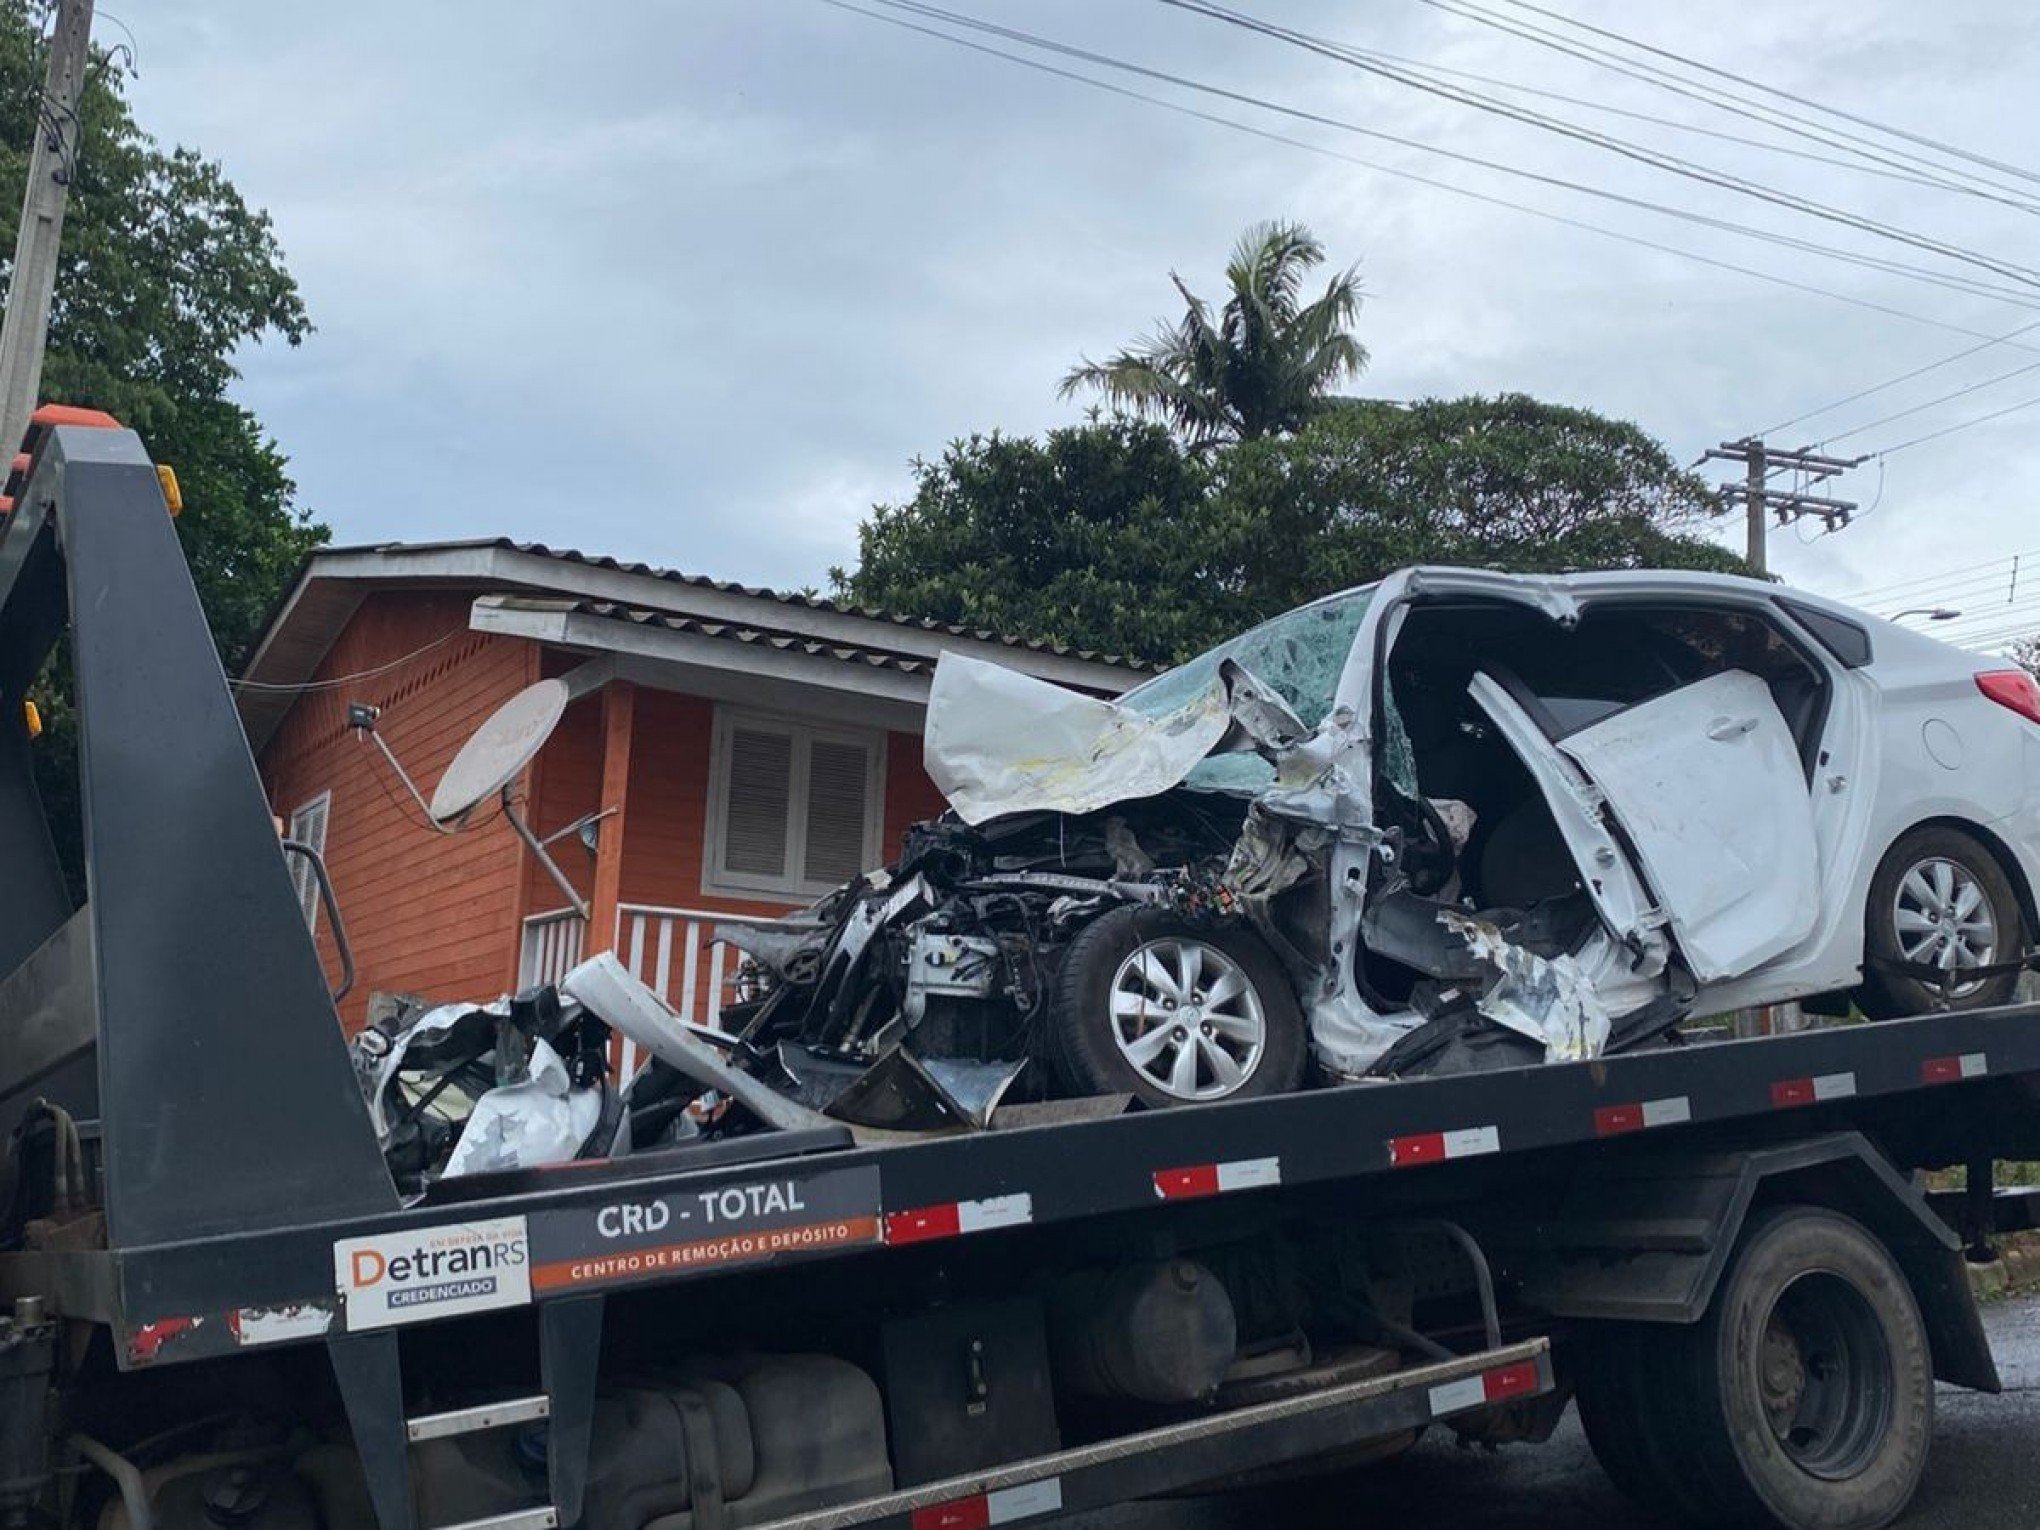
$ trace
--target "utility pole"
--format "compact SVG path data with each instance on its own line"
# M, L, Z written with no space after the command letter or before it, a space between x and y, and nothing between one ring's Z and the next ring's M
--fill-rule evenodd
M88 61L93 0L59 0L43 94L40 102L4 318L0 323L0 456L17 451L38 399L67 193L77 161L81 128L78 108Z
M1806 493L1805 488L1861 464L1866 458L1843 459L1813 452L1810 448L1791 450L1768 447L1756 437L1724 442L1704 454L1700 461L1721 460L1741 462L1746 467L1742 484L1721 484L1722 491L1741 495L1746 511L1746 559L1758 575L1767 572L1767 516L1774 516L1781 527L1809 514L1821 518L1831 532L1847 525L1857 502ZM1803 486L1792 489L1769 488L1770 477L1781 472L1795 473Z

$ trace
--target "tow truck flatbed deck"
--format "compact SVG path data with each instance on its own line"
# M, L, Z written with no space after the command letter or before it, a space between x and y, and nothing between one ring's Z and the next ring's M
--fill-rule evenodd
M76 1266L74 1291L115 1296L119 1310L93 1313L122 1326L128 1363L167 1362L246 1344L314 1337L355 1327L336 1290L335 1246L522 1220L528 1241L530 1300L691 1280L774 1260L811 1260L1247 1193L1318 1190L1558 1152L1639 1137L1684 1146L1857 1130L1940 1161L1961 1161L1968 1135L1987 1117L2008 1125L2028 1120L2040 1091L2040 1005L1701 1043L1587 1062L1317 1090L1289 1096L864 1147L825 1132L754 1136L594 1164L444 1183L459 1196L377 1216L117 1249L99 1270Z

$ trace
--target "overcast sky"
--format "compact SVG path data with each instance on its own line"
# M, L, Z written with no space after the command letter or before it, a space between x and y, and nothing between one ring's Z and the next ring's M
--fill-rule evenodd
M1358 392L1394 398L1517 390L1638 420L1683 458L2039 319L2040 287L1664 173L1147 0L951 0L970 14L1348 123L2027 295L1983 296L1772 245L1123 74L1117 82L1316 146L1315 153L1023 68L808 0L699 0L620 5L159 0L117 8L137 42L136 112L156 135L218 157L252 203L268 208L318 330L304 347L251 350L239 393L278 437L309 505L342 541L512 535L787 588L824 581L871 502L907 493L910 460L970 431L1034 432L1080 417L1054 386L1079 353L1104 354L1172 310L1171 268L1208 293L1239 230L1270 216L1302 219L1365 277L1360 332L1374 360ZM2040 33L2002 0L1717 0L1712 5L1548 0L1568 13L1843 109L1987 155L2040 167ZM1774 565L1793 579L1842 594L2040 548L2040 407L1893 454L1834 489L1876 509L1834 538L1772 537ZM1265 0L1255 14L1340 41L1825 155L1834 151L1595 68L1419 0ZM2032 211L1515 94L1512 100L2012 264L2037 264ZM2040 359L2040 330L1780 433L1853 455L2040 395L2040 370L1850 436L1840 432ZM1400 170L1668 246L1656 251L1386 173ZM2040 180L1963 164L2039 201ZM1484 1L1519 24L1555 25L1505 0ZM1681 251L1760 271L1810 291L1698 262Z

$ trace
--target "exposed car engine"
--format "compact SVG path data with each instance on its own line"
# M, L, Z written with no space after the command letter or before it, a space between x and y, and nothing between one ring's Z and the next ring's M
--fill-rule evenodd
M899 861L832 894L795 918L767 925L723 925L717 935L746 953L742 1003L724 1008L723 1023L745 1046L776 1065L786 1088L806 1105L867 1124L907 1129L963 1119L982 1126L1000 1099L1098 1093L1102 1081L1065 1042L1062 1030L1076 1023L1059 982L1073 940L1109 913L1218 938L1244 924L1224 875L1245 807L1228 799L1180 792L1088 815L1020 814L973 829L948 816L911 829Z

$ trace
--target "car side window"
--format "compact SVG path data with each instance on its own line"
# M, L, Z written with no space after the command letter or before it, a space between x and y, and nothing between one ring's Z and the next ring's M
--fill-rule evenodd
M1627 707L1730 669L1764 680L1810 771L1827 709L1826 674L1762 612L1732 607L1683 606L1666 608L1618 607L1589 611L1573 633L1584 651L1623 654L1615 666L1627 672L1618 684L1600 683L1589 668L1584 676L1558 677L1553 694L1538 693L1566 733Z

